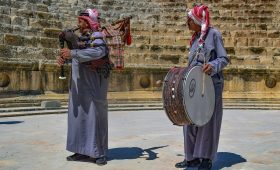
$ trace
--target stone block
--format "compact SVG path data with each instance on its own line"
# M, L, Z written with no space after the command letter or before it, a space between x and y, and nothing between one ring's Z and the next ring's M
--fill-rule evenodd
M0 44L4 44L4 34L1 34L0 32Z
M62 29L62 22L53 20L39 19L31 18L29 19L30 21L29 25L34 28L41 28L39 29L49 28Z
M25 27L18 25L14 25L13 28L12 33L15 34L23 36L27 35L27 28L29 27Z
M268 47L274 46L273 45L273 39L269 38L260 38L259 42L259 46Z
M57 50L52 49L54 48L45 48L42 50L42 54L44 58L44 59L51 60L56 60L57 56L59 55L59 51Z
M272 17L274 12L274 10L260 10L259 13L261 16L270 17Z
M21 46L24 45L24 38L22 36L14 34L5 34L4 37L4 44L9 45L17 46Z
M275 3L267 3L267 2L266 0L264 4L264 2L260 3L254 4L254 8L260 10L269 10L274 11L275 9Z
M0 22L6 24L11 24L11 17L8 15L4 14L0 14Z
M227 54L235 54L235 50L236 51L234 47L226 47L228 46L225 47Z
M37 3L36 8L37 11L48 12L48 5L42 4L38 4Z
M11 6L11 0L1 0L0 2L0 6Z
M12 50L11 46L0 44L0 57L3 58L8 58L12 57L12 53L13 49Z
M244 16L251 17L259 16L259 10L251 9L247 9L249 10L245 10L243 11L244 15Z
M47 12L36 11L36 16L37 18L46 20L59 19L57 18L53 18L53 15Z
M248 23L243 23L242 25L242 29L245 30L256 30L256 24L250 24L252 23L246 24Z
M261 23L259 24L255 24L256 28L256 30L267 30L268 28L267 29L268 25L266 24Z
M239 18L242 17L244 17L243 11L242 10L238 10L232 9L231 8L232 14L231 16Z
M279 38L280 36L280 31L276 30L271 30L273 31L268 30L267 33L268 38Z
M266 47L267 56L280 56L280 52L279 48L271 47Z
M254 54L260 55L266 52L266 51L264 47L250 47L248 48L251 53Z
M273 64L273 60L272 56L259 56L260 62L260 64L265 65L269 65Z
M278 47L279 49L280 45L280 39L278 38L276 39L271 39L271 40L273 43L273 47Z
M12 17L11 18L11 25L17 25L26 26L24 27L28 26L29 22L27 18L24 17L14 16Z
M257 38L248 38L248 46L259 46L259 39Z
M53 38L58 38L58 36L61 32L62 30L61 29L51 28L44 28L43 31L46 37Z
M170 62L173 64L179 64L179 61L181 56L179 55L166 54L162 54L162 56L161 54L159 58L161 62L162 60L163 63Z
M248 20L249 23L255 23L253 24L262 23L271 23L272 22L272 18L270 17L265 17L260 16L256 17L249 17Z
M225 46L232 47L233 47L237 44L237 40L234 38L230 37L227 37L223 38L223 39Z
M60 108L61 106L61 102L56 100L52 100L54 101L42 101L41 103L41 107L44 108Z
M3 14L10 15L10 7L6 6L0 6L0 14Z
M236 46L240 47L244 46L248 46L248 38L244 37L240 38L236 38Z
M152 45L150 48L151 51L158 52L162 51L162 47L158 45Z
M56 38L52 38L40 37L39 43L40 41L40 46L42 46L44 48L59 48L59 46L58 39Z
M230 34L233 34L234 37L248 37L248 35L250 32L251 31L247 31L243 30L245 31L239 30L235 31L234 31Z
M133 41L136 43L140 43L147 44L154 43L151 41L151 37L150 36L136 35L137 36L133 36Z
M27 47L37 47L39 42L39 38L38 37L30 36L25 36L24 39L24 44L23 45Z
M35 15L34 11L33 11L26 9L11 8L11 12L12 16L16 15L14 16L19 16L28 18L32 18L36 16Z
M29 25L34 28L42 28L40 29L46 28L51 26L51 23L47 20L38 19L34 18L30 18L29 21Z
M222 16L228 17L232 17L232 11L230 10L219 10L219 15Z

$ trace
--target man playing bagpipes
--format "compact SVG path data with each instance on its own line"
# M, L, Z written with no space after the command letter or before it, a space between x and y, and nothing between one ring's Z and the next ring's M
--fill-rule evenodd
M109 59L109 48L107 43L104 39L108 36L112 37L115 35L108 35L110 30L105 28L101 29L99 19L99 12L95 9L88 9L78 16L78 25L81 35L79 37L75 35L73 30L64 31L60 35L61 45L64 39L67 42L68 48L61 48L61 55L57 60L58 66L63 66L66 60L71 60L72 62L71 66L72 68L69 94L68 115L67 150L74 153L73 155L67 157L67 161L77 161L90 158L95 163L99 165L104 165L108 162L106 157L108 149L108 104L107 99L108 81L108 77L112 68L112 63Z

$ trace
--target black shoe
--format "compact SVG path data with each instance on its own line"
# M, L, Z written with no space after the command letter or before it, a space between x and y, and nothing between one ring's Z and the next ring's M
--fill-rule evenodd
M97 158L95 159L95 163L100 166L106 165L107 163L107 159L104 155L103 157Z
M194 167L198 167L200 164L201 163L199 158L197 158L190 161L187 161L185 160L181 162L175 164L175 167L178 168Z
M202 159L202 161L199 167L198 166L198 170L211 170L212 165L212 161L209 159Z
M76 153L70 156L66 157L67 161L78 161L86 159L90 158L89 157L89 156Z

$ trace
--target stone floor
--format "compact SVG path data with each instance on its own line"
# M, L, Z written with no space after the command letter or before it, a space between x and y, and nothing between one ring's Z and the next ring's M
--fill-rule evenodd
M14 117L6 118L0 118L0 170L7 170L86 170L96 169L109 170L170 170L175 169L174 164L179 161L183 160L183 145L182 128L172 125L163 111L144 111L114 112L109 112L109 160L106 166L101 167L89 162L67 162L64 158L72 153L65 151L67 114ZM247 170L276 170L280 169L280 110L224 110L224 114L219 148L217 158L212 169Z

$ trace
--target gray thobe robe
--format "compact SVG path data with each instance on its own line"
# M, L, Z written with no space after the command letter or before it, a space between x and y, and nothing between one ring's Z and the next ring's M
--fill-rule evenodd
M185 125L183 129L184 137L185 159L188 161L192 160L195 158L207 158L213 160L215 157L217 152L223 111L222 108L223 75L221 70L228 64L229 60L226 53L223 43L221 35L216 29L210 27L209 31L205 40L205 45L201 52L205 54L206 58L206 62L208 60L212 67L212 71L211 76L214 84L215 92L215 107L213 115L210 121L205 125L201 127L197 127L189 125ZM199 36L197 36L190 50L189 61L193 61L189 64L192 66L197 65L201 65L204 60L203 58L193 59L193 57L198 45L198 40Z
M101 58L107 55L109 50L104 46L98 46L98 47L83 49L77 49L71 50L72 64L72 74L69 94L68 115L68 125L67 144L66 148L68 151L85 155L95 158L106 156L108 148L108 109L107 98L108 80L101 76L95 71L92 70L87 66L81 63ZM105 43L100 38L93 41L96 44L100 44ZM101 32L95 32L93 36L102 36Z

